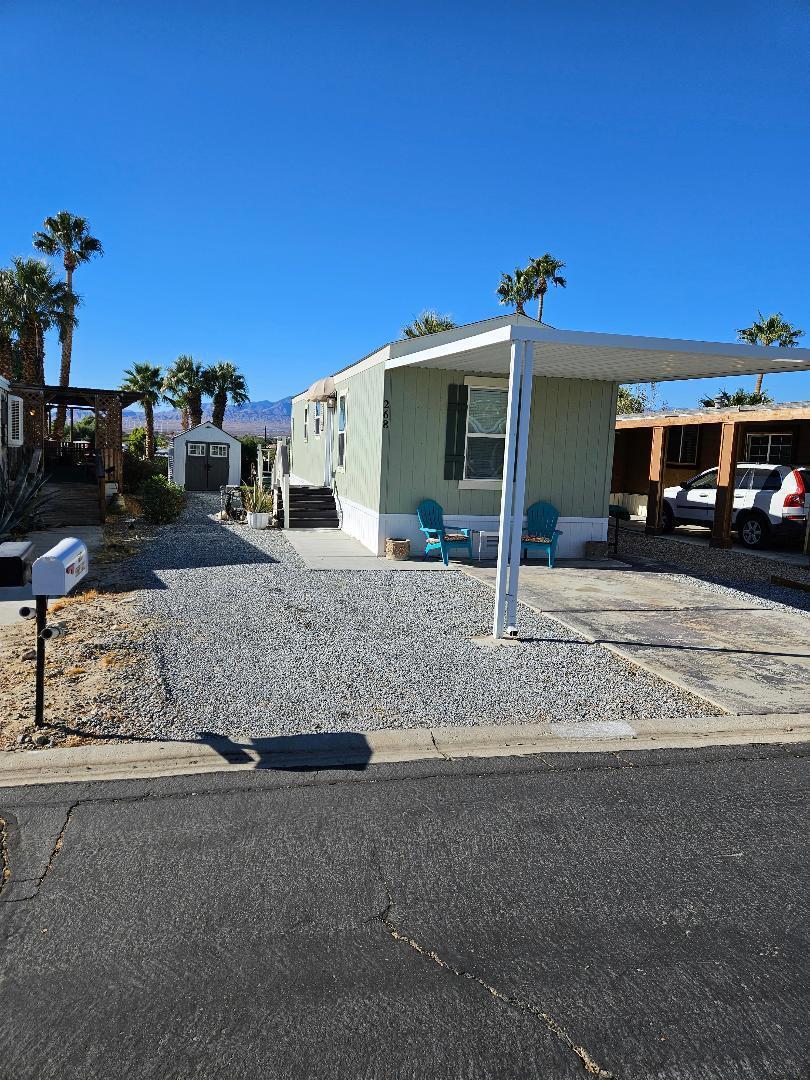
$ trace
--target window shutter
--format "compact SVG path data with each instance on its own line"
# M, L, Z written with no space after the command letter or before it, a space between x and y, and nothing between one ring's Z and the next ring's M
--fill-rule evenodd
M23 446L23 400L18 397L9 395L8 400L8 418L9 446Z
M459 480L463 478L465 450L468 395L467 385L462 384L449 384L448 389L444 478L448 480Z

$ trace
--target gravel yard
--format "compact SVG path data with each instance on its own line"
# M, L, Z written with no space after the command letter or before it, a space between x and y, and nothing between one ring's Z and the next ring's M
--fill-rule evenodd
M136 595L136 610L149 625L148 639L162 687L147 672L132 690L132 730L153 735L188 737L201 732L254 736L324 730L365 730L384 727L701 715L713 711L701 701L628 664L525 608L520 627L531 640L517 647L489 648L469 640L490 631L493 592L460 573L309 571L279 531L260 532L214 520L219 497L194 494L179 522L162 529L137 559L142 588Z
M810 566L799 566L779 560L778 550L767 558L736 550L719 550L710 548L708 544L695 544L665 535L647 536L641 528L623 528L620 535L618 558L633 562L650 559L681 573L670 573L674 580L686 573L691 584L697 583L715 593L744 596L747 601L756 598L764 605L783 607L793 612L810 612L810 592L772 584L771 576L782 577L810 587Z

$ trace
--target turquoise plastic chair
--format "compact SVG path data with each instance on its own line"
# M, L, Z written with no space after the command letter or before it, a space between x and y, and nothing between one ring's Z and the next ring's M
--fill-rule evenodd
M473 558L472 547L472 529L447 529L443 523L443 508L433 500L424 500L418 505L417 512L420 530L426 535L425 558L433 551L438 551L445 565L448 565L450 548L466 548L471 562Z
M548 559L548 566L553 568L555 559L558 540L563 533L556 528L559 512L554 506L549 503L543 501L532 504L527 511L527 524L526 531L522 534L521 544L524 554L528 558L529 549L538 549L546 552Z

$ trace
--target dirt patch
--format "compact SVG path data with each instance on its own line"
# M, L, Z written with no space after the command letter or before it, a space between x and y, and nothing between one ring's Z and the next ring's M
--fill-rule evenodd
M0 749L30 749L32 745L69 746L125 740L132 733L126 690L138 677L146 658L146 638L151 626L133 615L134 598L130 594L137 582L129 567L130 559L155 533L135 526L125 518L114 518L103 528L103 543L92 559L90 573L81 592L49 603L48 619L61 625L65 635L46 644L45 728L34 728L35 654L35 628L32 620L0 628Z

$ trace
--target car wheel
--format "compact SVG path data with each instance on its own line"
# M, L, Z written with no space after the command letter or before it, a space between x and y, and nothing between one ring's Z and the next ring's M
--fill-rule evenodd
M736 526L740 541L744 546L752 548L761 548L768 542L770 530L768 524L760 514L751 514L740 517Z
M665 503L662 509L662 528L665 533L670 533L674 530L675 524L673 512L669 505Z

